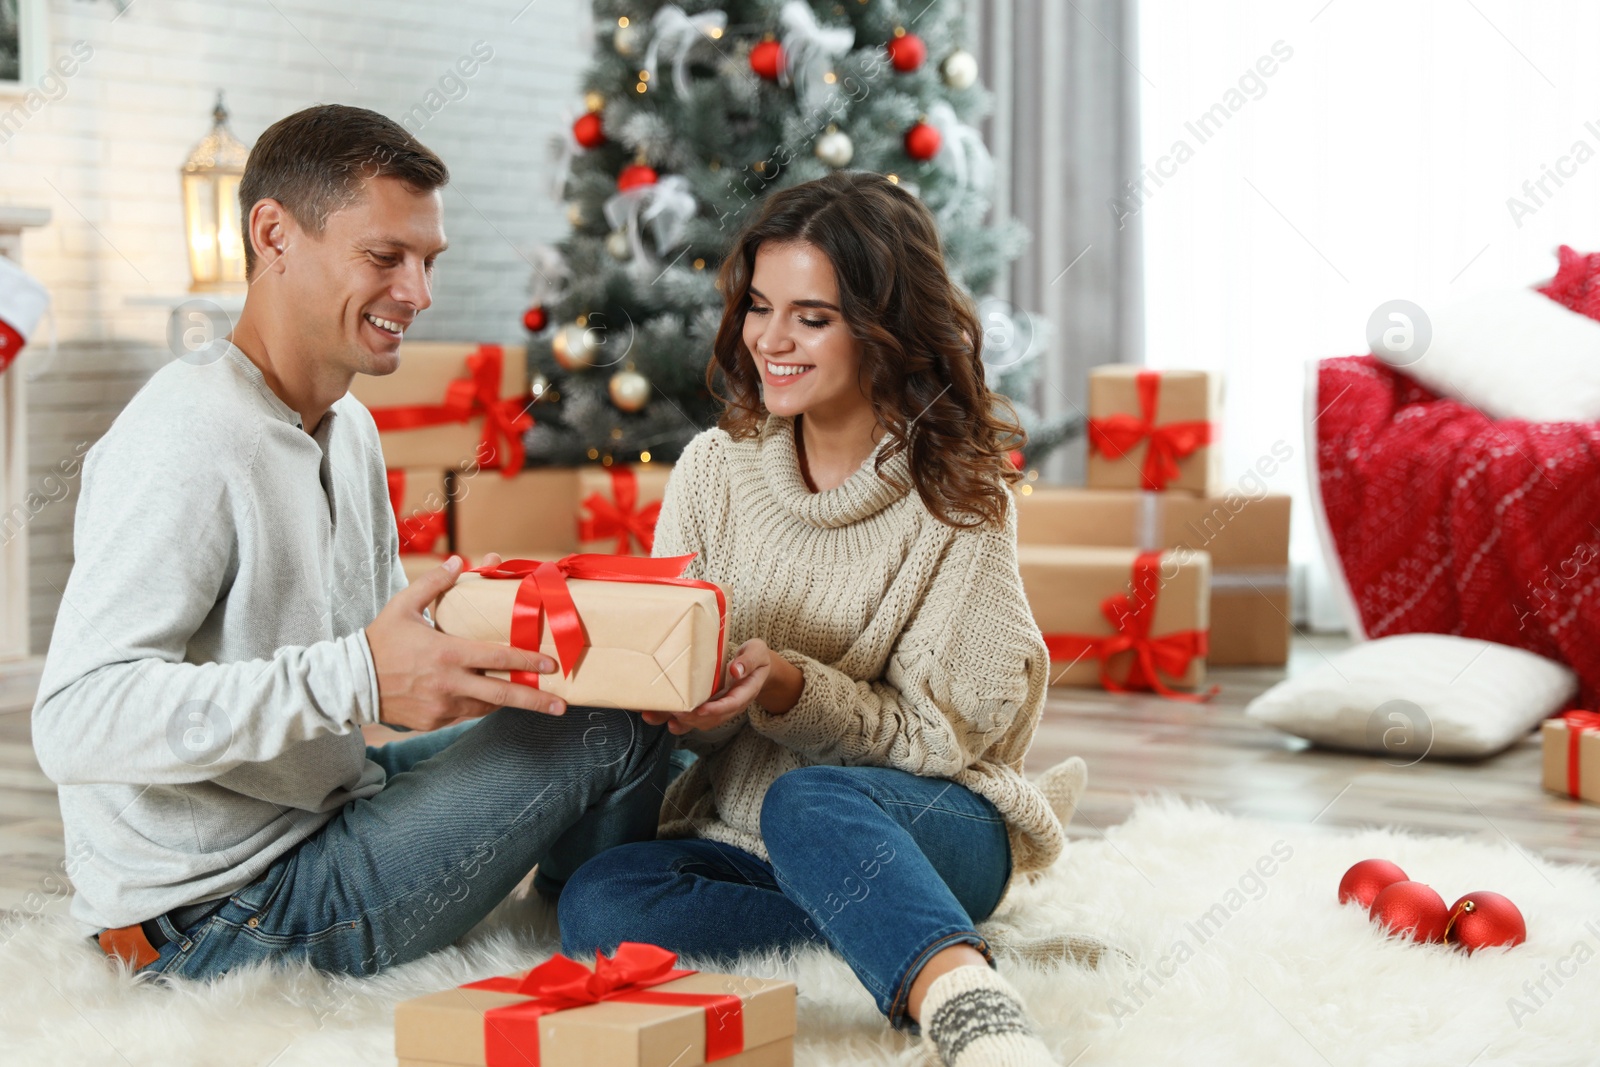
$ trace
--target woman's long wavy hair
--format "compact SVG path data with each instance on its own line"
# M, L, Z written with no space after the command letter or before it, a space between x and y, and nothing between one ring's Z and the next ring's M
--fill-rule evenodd
M890 439L879 452L876 465L881 478L885 462L907 449L913 485L931 515L952 526L973 527L1004 522L1009 484L1021 477L1008 457L1026 439L1008 400L988 389L981 360L982 330L973 303L948 276L933 216L920 200L878 173L839 172L769 195L758 217L739 234L720 270L718 285L726 303L706 381L725 406L718 425L736 438L755 437L767 417L757 365L742 338L756 253L765 242L806 242L820 249L832 263L840 293L842 318L860 347L862 388Z

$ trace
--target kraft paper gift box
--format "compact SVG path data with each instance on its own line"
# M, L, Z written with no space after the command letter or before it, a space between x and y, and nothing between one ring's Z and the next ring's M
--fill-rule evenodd
M1287 662L1290 641L1289 552L1290 497L1281 493L1254 497L1231 491L1216 497L1195 497L1186 494L1044 486L1035 484L1016 496L1019 539L1022 543L1114 546L1150 549L1185 547L1210 554L1212 565L1208 665L1281 665Z
M440 342L405 342L400 351L400 364L392 374L380 376L357 374L349 391L371 411L378 427L385 466L390 469L421 467L471 469L484 467L516 472L524 461L522 434L532 426L525 351L524 347Z
M1204 682L1211 562L1208 554L1184 549L1156 553L1124 548L1079 546L1022 545L1018 549L1019 567L1027 598L1051 655L1051 685L1151 690L1170 696L1175 688L1196 689Z
M461 1065L465 1067L689 1067L713 1062L724 1067L792 1067L796 1016L796 986L788 981L673 969L674 955L652 946L623 943L613 960L601 959L594 975L582 964L559 955L522 976L490 979L399 1003L395 1010L395 1049L401 1066Z
M579 509L578 475L576 469L563 467L525 470L511 478L502 478L497 472L483 471L471 476L458 473L453 480L453 543L456 549L474 558L488 552L497 552L505 558L543 558L564 556L578 549L575 516Z
M1600 803L1600 713L1585 711L1571 711L1544 721L1541 728L1543 788L1564 796Z
M437 628L444 633L542 651L557 660L561 668L553 674L485 672L546 690L574 705L624 708L637 711L685 712L706 701L717 687L722 666L726 600L717 585L678 577L692 556L652 559L626 556L574 555L555 561L508 560L491 576L467 571L433 604L431 614Z
M650 555L653 546L655 526L672 468L670 464L651 464L635 466L623 465L581 467L577 470L579 505L577 533L580 552Z
M1198 370L1153 370L1121 364L1091 368L1089 380L1089 445L1085 480L1091 488L1173 490L1214 497L1221 493L1221 452L1215 444L1220 410L1221 376Z

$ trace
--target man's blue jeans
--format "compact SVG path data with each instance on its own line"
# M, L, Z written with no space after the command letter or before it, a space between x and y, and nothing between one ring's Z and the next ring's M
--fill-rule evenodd
M170 940L141 972L202 979L266 960L305 960L321 970L368 975L450 945L485 917L537 863L539 889L553 894L584 861L611 846L654 838L673 740L664 727L650 727L634 712L573 706L560 718L513 708L499 708L486 717L366 750L389 774L385 787L374 796L347 804L328 823L189 929L177 929L164 915L159 921Z
M760 828L771 863L737 848L709 840L662 840L619 846L589 861L569 879L558 906L564 951L575 958L615 948L621 941L643 941L700 959L725 961L754 950L825 943L844 957L895 1027L907 1026L906 1004L913 981L929 957L952 944L970 943L986 955L989 948L973 926L996 908L1010 875L1010 849L1004 820L989 801L952 782L881 768L815 766L784 773L765 793Z

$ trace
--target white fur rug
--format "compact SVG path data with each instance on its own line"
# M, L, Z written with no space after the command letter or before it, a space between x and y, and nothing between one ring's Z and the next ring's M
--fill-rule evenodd
M1239 819L1175 801L1152 800L1102 840L1079 840L1055 868L1013 893L1000 918L1029 931L1099 931L1132 952L1138 965L1002 967L1026 996L1045 1036L1072 1067L1162 1063L1296 1065L1573 1065L1600 1062L1600 871L1543 863L1504 844L1380 831L1349 833ZM555 948L547 908L512 899L455 949L371 980L331 979L303 969L238 973L212 985L173 990L132 983L57 918L0 924L0 1063L32 1065L392 1065L392 1005L398 1000L491 974L524 970ZM1385 940L1359 910L1335 904L1338 879L1351 862L1373 856L1390 858L1450 900L1475 889L1503 892L1524 910L1530 934L1525 946L1467 956L1452 949ZM922 1062L915 1043L889 1032L846 967L823 953L790 961L751 959L743 973L792 975L800 988L798 1065L907 1065Z

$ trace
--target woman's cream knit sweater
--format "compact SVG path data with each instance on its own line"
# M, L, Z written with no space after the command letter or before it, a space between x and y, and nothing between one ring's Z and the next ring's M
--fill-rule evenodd
M728 592L727 648L757 637L801 669L805 683L797 705L778 716L756 704L715 730L691 733L684 740L702 756L672 785L663 806L661 836L717 839L767 859L759 830L762 801L772 781L791 769L816 764L882 766L954 781L991 800L1007 822L1015 873L1048 866L1062 850L1063 832L1044 796L1022 776L1022 763L1040 718L1048 680L1048 654L1027 605L1018 572L1014 513L1002 527L960 531L933 518L915 492L898 491L877 475L871 458L837 489L809 492L800 473L790 418L770 417L757 438L737 442L721 429L704 432L689 443L671 477L655 534L654 555L698 554L686 575L717 582ZM911 484L904 452L885 465L904 484Z

